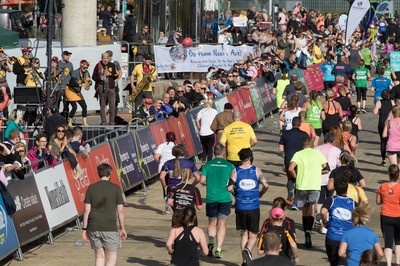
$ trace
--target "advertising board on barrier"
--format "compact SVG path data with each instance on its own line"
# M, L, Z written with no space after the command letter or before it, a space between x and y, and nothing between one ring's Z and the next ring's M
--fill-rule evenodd
M262 102L260 91L255 87L252 88L251 87L249 91L250 93L251 101L254 103L253 106L257 116L257 120L260 120L265 116L262 104L257 104Z
M152 135L149 127L144 128L130 133L132 134L136 150L136 153L138 157L138 164L142 178L142 179L146 180L150 178L158 173L158 162L154 160L154 154L157 147L154 139Z
M257 115L255 111L254 105L256 105L259 103L252 101L249 90L247 89L243 89L236 92L239 94L240 104L240 109L242 113L242 120L250 124L257 122Z
M93 171L89 158L84 159L79 155L78 160L79 164L84 173L84 177L80 179L76 179L74 172L68 160L65 160L63 163L66 174L70 187L73 198L78 214L82 214L84 210L84 199L88 188L90 184L96 183L99 179L97 173L98 172Z
M265 77L261 77L256 80L255 88L259 91L260 99L262 100L261 103L264 113L266 114L270 112L275 109L276 109L276 101L272 94L272 89L266 81Z
M22 246L50 232L50 228L47 219L40 194L34 178L33 174L26 175L24 180L17 180L10 182L7 188L13 197L16 204L17 210L12 216L16 232L21 246Z
M192 137L193 145L194 143L195 153L198 154L199 154L203 152L202 143L201 145L200 139L199 132L195 122L197 117L198 112L201 110L201 107L196 107L198 108L191 109L186 115L186 119L188 122L188 126Z
M130 133L128 133L110 141L112 151L115 164L115 168L120 178L121 183L124 191L129 189L143 181L143 176L140 169L139 160L137 152L137 148L134 142L133 137Z
M179 45L171 47L167 47L154 45L154 52L157 72L160 73L183 72L207 72L209 67L212 66L228 70L239 60L246 60L250 57L256 57L262 55L258 46L253 46L243 45L239 46L221 45L201 45L197 47L184 47L183 45Z
M176 133L176 141L177 143L182 145L185 151L185 156L187 157L191 157L195 155L195 151L194 146L192 140L192 138L185 115L181 114L178 118L168 119L169 124L172 131Z
M104 144L97 146L93 149L91 151L89 155L89 159L92 166L93 172L95 174L96 178L99 178L97 172L97 166L103 163L106 163L110 165L114 170L111 174L110 181L111 182L117 185L122 189L122 186L120 181L119 176L116 170L116 166L115 166L111 149L108 143L104 143Z
M5 207L2 197L0 197L0 261L8 255L10 254L14 251L19 248L19 244L17 236L13 222L11 218L8 214Z
M46 215L49 226L51 230L62 224L75 218L78 214L64 168L63 164L59 164L54 167L49 168L44 171L35 172L34 176Z

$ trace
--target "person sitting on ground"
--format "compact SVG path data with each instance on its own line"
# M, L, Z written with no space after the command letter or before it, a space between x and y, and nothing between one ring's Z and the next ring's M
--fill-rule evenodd
M32 170L35 171L47 165L50 166L54 166L58 164L57 159L47 147L47 137L44 133L37 135L35 139L36 146L29 150L28 154L28 158L32 165Z

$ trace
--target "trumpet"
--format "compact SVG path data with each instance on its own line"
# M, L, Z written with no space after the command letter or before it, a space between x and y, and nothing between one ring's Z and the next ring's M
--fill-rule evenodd
M8 56L7 54L3 53L3 55L0 59L0 62L7 61L7 63L11 64L11 65L16 63L17 59L16 57L12 56Z

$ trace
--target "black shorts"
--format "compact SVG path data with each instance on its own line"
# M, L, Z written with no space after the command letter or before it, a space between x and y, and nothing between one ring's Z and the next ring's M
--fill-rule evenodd
M324 204L327 198L330 198L328 197L332 196L332 192L328 190L326 184L325 186L321 186L320 195L319 194L318 204Z
M322 128L318 128L320 129L315 129L315 132L316 136L320 137L322 133Z
M239 230L245 231L246 230L256 234L259 232L260 214L260 210L259 208L255 210L236 210L236 229Z
M398 155L396 156L400 157L400 151L386 151L387 155Z

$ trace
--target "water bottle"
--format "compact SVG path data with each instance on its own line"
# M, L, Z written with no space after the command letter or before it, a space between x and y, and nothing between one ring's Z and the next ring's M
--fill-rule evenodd
M83 242L79 241L77 242L75 242L75 246L82 246L85 244Z
M65 230L67 232L74 231L74 227L66 227Z

